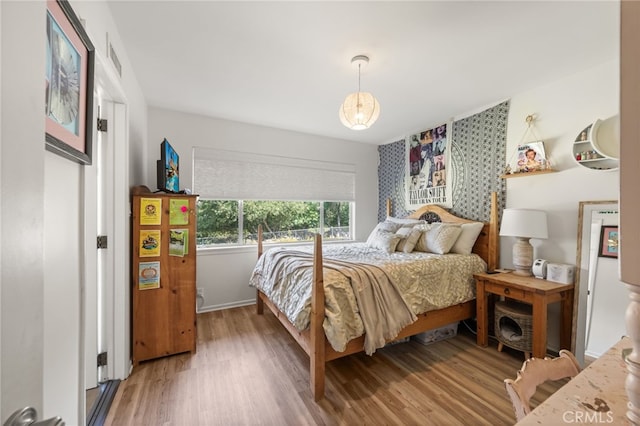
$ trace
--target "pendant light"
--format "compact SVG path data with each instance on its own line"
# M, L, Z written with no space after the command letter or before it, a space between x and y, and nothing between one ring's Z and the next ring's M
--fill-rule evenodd
M347 96L339 109L339 116L342 123L347 127L354 130L361 130L369 128L378 119L380 112L380 106L376 98L370 93L360 91L360 78L361 68L369 63L369 57L363 55L359 55L352 58L351 63L358 67L358 91Z

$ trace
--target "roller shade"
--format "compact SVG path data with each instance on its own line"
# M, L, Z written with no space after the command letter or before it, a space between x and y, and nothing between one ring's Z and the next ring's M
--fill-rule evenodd
M270 200L299 201L355 201L355 165L335 162L329 162L241 152L195 147L193 151L193 178L194 192L205 199Z

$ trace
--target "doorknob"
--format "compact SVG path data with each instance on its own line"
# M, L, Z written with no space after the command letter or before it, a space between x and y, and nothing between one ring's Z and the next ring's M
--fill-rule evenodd
M2 426L65 426L65 424L60 417L55 417L45 420L37 421L37 412L35 408L31 407L25 407L14 412L6 421Z

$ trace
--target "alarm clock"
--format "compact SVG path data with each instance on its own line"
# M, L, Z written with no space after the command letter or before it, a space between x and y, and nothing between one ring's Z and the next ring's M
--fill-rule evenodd
M541 279L545 279L547 275L547 267L548 263L547 260L541 259L536 259L533 263L532 268L532 272L535 277Z

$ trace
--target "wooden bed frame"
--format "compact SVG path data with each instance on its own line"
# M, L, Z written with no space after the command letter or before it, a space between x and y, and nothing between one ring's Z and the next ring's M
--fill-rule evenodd
M364 335L352 340L348 343L344 352L336 352L329 343L324 334L323 323L325 315L325 307L323 279L322 240L320 235L316 234L314 241L314 262L310 325L308 329L300 332L273 303L258 289L256 298L258 315L263 314L265 305L271 310L302 348L310 356L310 386L315 402L320 400L324 397L325 377L325 362L363 351L364 345ZM474 300L437 310L427 312L419 315L417 320L403 329L394 340L410 336L455 322L474 317L476 304ZM490 222L486 223L473 248L473 252L482 257L487 263L489 271L495 269L499 262L497 193L493 192L491 196L491 213ZM411 214L409 218L419 218L426 213L432 212L438 215L443 223L467 223L473 221L456 217L439 206L427 205ZM258 258L263 254L262 235L262 228L258 233ZM388 201L386 213L390 213L390 205Z

